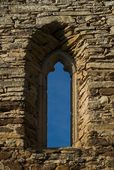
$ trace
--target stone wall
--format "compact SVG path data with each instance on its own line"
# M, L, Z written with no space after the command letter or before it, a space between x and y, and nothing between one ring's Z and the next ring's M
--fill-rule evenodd
M38 150L36 151L28 149L24 151L20 149L3 149L2 147L2 151L0 153L0 158L1 160L0 165L0 169L3 170L30 170L99 170L97 169L106 170L113 170L114 168L114 148L110 146L108 148L106 147L101 147L103 148L96 146L98 147L92 147L84 149L68 148L51 149L41 150L43 151Z
M23 167L26 169L57 169L55 170L65 169L88 169L92 170L97 169L114 169L113 157L114 153L114 127L113 129L114 121L114 1L101 1L71 0L67 1L61 0L46 0L48 1L28 0L25 1L21 0L15 1L15 0L0 1L0 86L0 149L1 169L23 169ZM77 120L77 130L76 134L77 138L73 146L80 148L81 149L74 149L72 148L66 149L36 151L38 149L44 147L45 130L42 123L46 124L46 117L41 116L44 109L46 109L41 102L41 92L46 86L42 86L40 78L43 73L42 68L47 57L57 50L59 50L68 55L75 61L76 70L76 84L73 85L78 89L75 97L77 100L76 112ZM13 163L18 167L13 167Z

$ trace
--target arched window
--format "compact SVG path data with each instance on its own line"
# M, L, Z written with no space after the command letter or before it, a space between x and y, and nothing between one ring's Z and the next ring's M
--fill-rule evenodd
M48 100L47 101L47 147L66 147L71 145L71 138L70 140L71 132L71 118L70 99L70 83L71 85L70 77L69 73L64 71L63 69L63 65L59 62L55 65L55 71L48 74L48 78L47 85L48 83L47 96Z
M61 62L63 65L65 70L70 73L71 79L71 116L71 146L74 146L76 142L77 138L77 102L76 102L77 97L76 94L77 96L76 88L77 90L76 83L76 70L74 61L72 57L67 54L60 51L56 51L47 57L44 62L42 67L42 71L40 75L40 88L39 92L40 94L39 103L40 101L39 108L38 128L39 133L40 131L40 136L38 139L38 147L41 148L47 148L47 79L48 73L54 71L54 66L57 62Z

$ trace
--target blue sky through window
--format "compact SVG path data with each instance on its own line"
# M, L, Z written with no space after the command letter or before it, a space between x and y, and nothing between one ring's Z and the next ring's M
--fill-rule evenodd
M57 63L55 66L55 71L48 74L48 118L47 123L48 121L47 130L47 146L50 147L63 147L70 146L70 105L70 77L69 73L64 71L63 69L63 65L61 63Z

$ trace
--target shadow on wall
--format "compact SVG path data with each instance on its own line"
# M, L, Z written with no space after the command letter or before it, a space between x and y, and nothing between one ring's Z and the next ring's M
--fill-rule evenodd
M0 68L4 67L4 63L5 64L7 63L3 60L2 53L3 53L2 50L2 36L0 36Z
M1 55L2 47L1 41L0 42L0 68L2 64L2 59ZM1 37L0 35L0 41L1 39Z
M46 96L42 95L46 92L46 83L42 84L42 78L43 72L42 68L46 58L54 52L54 51L59 50L72 56L72 61L74 57L73 48L75 45L75 40L73 39L74 29L72 26L55 21L49 24L43 26L39 29L35 31L36 32L32 35L26 50L26 56L25 61L26 59L25 72L25 91L24 89L25 103L26 103L25 108L24 131L24 144L25 148L37 149L46 148L47 142L47 124L47 116L42 113L46 112L46 107L42 101L46 100Z

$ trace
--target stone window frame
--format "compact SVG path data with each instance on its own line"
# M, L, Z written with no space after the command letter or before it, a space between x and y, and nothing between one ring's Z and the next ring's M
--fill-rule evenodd
M46 57L45 61L43 63L42 67L42 71L39 77L40 86L39 93L40 93L39 98L40 103L39 106L39 114L38 123L39 127L38 127L40 134L38 141L38 147L41 148L47 148L47 77L49 72L53 72L55 70L54 67L57 62L59 62L63 64L64 68L65 71L69 72L69 73L71 77L71 94L70 92L71 98L70 106L71 108L71 140L70 138L71 143L71 147L74 147L77 141L77 135L78 137L77 128L77 87L76 76L77 78L76 65L74 59L67 53L60 50L57 50Z

